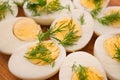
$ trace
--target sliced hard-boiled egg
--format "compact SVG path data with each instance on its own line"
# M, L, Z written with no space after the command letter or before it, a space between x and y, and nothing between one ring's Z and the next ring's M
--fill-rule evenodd
M69 0L28 0L30 1L26 1L23 7L25 15L29 17L31 17L36 20L36 21L42 25L50 25L53 21L54 19L62 15L63 14L70 12L74 7L71 1Z
M100 15L99 15L97 20L95 20L94 30L97 35L101 35L105 34L112 33L120 32L120 7L118 6L110 6L112 7L108 7L102 11Z
M65 14L61 16L60 17L55 19L55 20L52 24L50 28L52 33L51 37L52 37L53 40L56 40L65 47L68 52L77 51L75 50L80 50L82 48L88 43L92 36L93 32L93 24L94 24L93 20L91 16L88 12L76 9L77 10L73 10L72 9L71 14L67 15L67 13L65 16Z
M117 34L106 34L99 37L98 38L95 43L94 50L94 55L99 59L105 70L110 80L120 80L120 33L115 33Z
M37 36L40 31L41 33L41 29L40 25L37 24L33 19L25 17L19 17L17 18L8 19L6 20L1 22L0 25L0 37L1 35L0 44L0 51L2 51L4 53L8 54L12 54L12 52L13 52L15 48L17 48L22 45L28 42L34 41L38 39Z
M103 8L107 6L109 1L110 0L73 0L73 2L76 8L89 10L89 11L93 10L97 7Z
M16 4L13 4L15 3L11 0L3 0L1 1L0 2L0 21L5 20L9 18L11 18L17 16L18 12L18 8Z
M10 58L8 64L9 69L11 73L20 78L26 80L44 80L52 76L57 73L60 67L66 56L66 53L64 47L61 47L63 46L57 44L52 41L48 40L49 41L44 41L39 43L37 40L37 42L29 43L25 44L25 45L20 47L19 49L15 50L13 55Z
M106 75L103 68L102 67L100 63L95 57L88 53L86 52L80 51L78 52L74 52L68 55L64 61L60 68L59 76L59 80L64 80L62 79L67 80L85 80L83 79L88 80L107 80Z

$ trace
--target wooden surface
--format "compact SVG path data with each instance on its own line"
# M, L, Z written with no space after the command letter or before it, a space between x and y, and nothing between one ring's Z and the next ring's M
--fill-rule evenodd
M0 53L0 80L22 80L20 79L19 79L10 73L8 69L8 61L10 56L6 55L4 55L1 51ZM84 51L88 52L92 54L93 52L94 43L97 37L95 34L94 34L92 38L88 44L89 45L85 45L87 46L81 50ZM120 0L110 0L109 6L120 6ZM49 79L47 80L58 80L58 72L57 74ZM19 12L18 16L24 16L22 8L19 8Z

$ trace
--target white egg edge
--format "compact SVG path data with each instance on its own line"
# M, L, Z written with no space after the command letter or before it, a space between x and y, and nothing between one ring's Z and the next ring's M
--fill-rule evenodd
M23 79L27 80L26 79L30 80L37 79L46 79L56 74L58 71L60 67L60 66L65 58L66 56L66 52L64 48L65 47L63 47L60 45L58 45L59 49L60 49L60 53L59 57L55 60L55 67L54 65L53 69L51 65L47 65L41 66L35 65L29 62L24 56L25 53L24 53L28 47L29 46L36 43L37 42L32 42L34 43L30 43L26 44L20 48L16 51L15 52L10 58L8 64L9 69L11 73L18 77L22 79Z
M22 45L26 44L24 43L34 42L32 41L23 41L19 39L14 35L13 30L13 26L15 22L16 21L22 18L25 18L23 17L16 17L18 18L14 18L8 19L6 20L1 22L0 25L0 29L1 29L0 34L1 38L0 41L0 51L4 54L11 55L13 53L14 49L15 49L21 46ZM4 37L3 35L4 33Z
M25 15L32 18L37 22L42 25L49 25L53 22L55 18L61 16L62 14L66 14L70 12L66 9L62 10L63 11L58 11L51 14L44 14L40 16L32 16L32 10L31 12L28 8L27 10L27 2L25 2L23 6L23 8ZM72 5L72 1L68 0L60 0L61 4L61 5L65 6L69 5L71 10L75 9L74 8L73 3Z
M85 20L85 24L81 26L82 32L82 37L79 38L81 39L77 40L79 41L74 44L76 45L69 46L64 48L69 52L72 52L78 50L79 50L86 46L91 39L93 34L93 28L94 22L92 17L88 12L76 9L75 9L73 10L72 10L71 14L67 15L69 14L65 14L59 17L54 20L50 27L54 26L55 23L59 20L65 17L72 18L76 21L78 25L81 25L79 21L78 22L79 16L81 16L83 13L85 17L84 16Z
M107 53L107 52L104 47L104 41L108 38L115 34L114 32L114 34L112 33L104 35L103 35L97 38L97 40L95 42L94 49L94 53L95 57L99 59L99 60L103 66L108 76L111 80L120 80L120 68L119 70L120 66L120 62L116 62L118 61L112 59ZM116 33L116 34L120 34L120 33Z
M91 10L84 7L80 4L80 0L73 0L73 3L76 9L77 8L82 10L86 10L90 12ZM103 7L102 10L106 8L107 7L109 2L110 2L110 0L106 0L106 2Z
M74 52L68 55L64 61L60 68L59 76L59 80L64 80L62 79L67 80L71 80L72 76L72 65L74 64L79 65L79 64L83 66L87 66L85 67L89 66L93 66L101 72L105 79L106 80L107 80L107 78L103 68L102 69L102 65L100 63L95 57L88 53L83 51L77 51L79 52Z
M96 20L95 19L95 24L93 28L94 28L95 35L96 33L98 36L110 33L113 33L120 32L120 28L117 28L110 26L103 25ZM107 11L114 9L120 9L120 6L111 6L109 7L108 7L102 11L100 15L98 16L100 17L104 16Z

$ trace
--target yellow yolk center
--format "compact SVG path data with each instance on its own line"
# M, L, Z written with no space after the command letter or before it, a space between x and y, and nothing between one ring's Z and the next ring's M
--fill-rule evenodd
M67 33L69 32L69 26L66 26L63 31L59 32L56 33L54 36L58 39L62 41ZM57 21L56 25L55 25L54 29L57 29L61 25L64 26L67 25L69 23L71 19L70 18L63 18L63 19L61 19L61 20ZM73 31L78 31L76 33L77 36L81 36L82 35L82 30L81 27L75 21L73 21L72 25L75 25L74 30ZM63 25L62 25L63 24Z
M87 73L86 71L87 75L87 80L105 80L102 74L94 67L87 67ZM72 78L72 80L80 80L77 73L75 72L74 71Z
M95 6L94 0L80 0L80 4L86 8L92 10L96 8L96 4ZM103 5L104 5L106 0L101 0L102 4L101 2L101 7L103 7Z
M120 20L116 20L118 21L114 21L110 24L113 28L114 27L120 28ZM106 15L110 15L111 13L118 12L120 15L120 10L116 9L112 10L111 10L106 13Z
M120 35L115 35L105 40L104 45L105 48L109 56L111 56L113 58L116 54L116 46L120 47Z
M33 19L29 18L22 18L18 20L17 20L14 25L13 30L14 35L19 39L25 41L30 41L38 39L37 38L38 33L42 30L41 29L40 27Z
M52 53L43 57L52 58L54 60L58 57L60 52L58 46L54 43L50 41L45 41L41 43ZM41 65L43 65L50 64L40 59L29 59L30 62L34 64ZM30 47L28 51L30 51L37 46L35 45L31 47ZM39 54L35 55L38 56L39 56ZM29 55L28 54L28 56L29 56Z

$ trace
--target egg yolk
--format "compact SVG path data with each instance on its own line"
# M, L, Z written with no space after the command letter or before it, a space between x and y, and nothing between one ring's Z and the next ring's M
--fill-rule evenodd
M91 67L86 67L86 69L87 69L85 73L86 73L86 76L83 77L87 77L83 79L86 80L105 80L102 74L94 67L90 66ZM78 76L82 76L76 72L74 72L72 78L72 80L82 80L80 79L79 78Z
M64 29L63 27L62 31L55 33L54 36L55 37L60 40L62 41L66 35L68 32L69 34L70 29L68 29L74 25L73 31L76 31L75 35L80 36L82 35L82 30L80 26L73 20L72 19L72 24L69 24L69 23L71 19L72 18L64 18L56 22L55 27L54 25L54 30L53 31L57 29L61 26L62 27L63 25Z
M114 21L110 23L111 27L115 27L120 28L120 19L118 20L114 20ZM120 15L120 10L116 9L112 10L111 10L106 13L106 15L110 15L111 13L115 13L115 12L119 14ZM120 17L120 16L119 16L119 17Z
M38 33L41 32L41 28L40 27L33 19L29 18L22 18L18 20L17 20L14 25L13 28L13 32L16 37L21 40L26 41L30 41L38 39L37 38Z
M45 65L51 63L58 57L60 52L58 46L54 43L50 41L44 41L40 44L44 44L42 45L45 46L46 50L47 48L49 52L50 52L52 53L47 53L47 49L46 52L45 49L43 48L38 48L42 50L38 50L41 51L43 51L44 49L45 53L44 54L41 52L42 53L38 52L40 53L35 53L34 57L33 55L32 57L30 53L29 55L29 51L33 51L31 50L35 49L36 45L34 45L28 49L28 55L26 52L25 57L27 57L31 63L39 65ZM48 62L43 59L52 59L52 62ZM30 58L33 57L35 58Z
M92 10L96 8L96 3L95 5L94 0L80 0L80 4L86 8ZM106 0L100 0L101 6L102 8L103 6L104 5Z
M105 40L104 43L105 50L107 51L108 55L112 57L112 58L116 60L114 57L118 54L116 54L117 52L117 48L119 48L120 50L120 35L115 35ZM119 52L119 54L120 54L120 53Z

